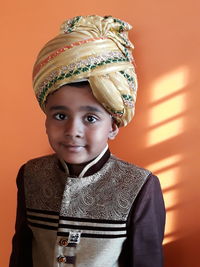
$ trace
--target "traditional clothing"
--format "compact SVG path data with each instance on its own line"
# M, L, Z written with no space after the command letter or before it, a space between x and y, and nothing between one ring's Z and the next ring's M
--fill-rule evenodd
M131 28L130 24L110 16L105 17L97 16L79 16L66 21L62 24L60 34L46 44L39 54L34 67L33 74L33 85L35 93L41 107L45 112L45 102L48 95L61 87L69 83L87 80L90 84L93 94L96 98L115 119L119 126L125 126L130 122L134 114L137 88L137 80L133 63L132 52L133 46L128 37L128 32Z
M69 164L53 155L43 157L29 161L21 168L17 179L18 187L18 205L15 235L13 239L13 249L10 261L10 267L63 267L67 266L94 267L162 267L162 244L165 220L165 210L159 182L157 178L147 170L138 167L123 161L111 155L106 147L99 155L85 166L78 177L74 177ZM34 67L33 76L33 86L40 105L44 112L48 95L59 89L61 86L80 81L88 81L94 96L113 117L118 126L125 126L130 122L134 114L137 86L137 80L131 54L133 46L129 40L127 31L132 28L129 24L113 17L87 16L79 16L62 23L60 34L46 44L39 54Z
M68 173L69 169L64 162L61 163L55 155L48 156L32 160L25 164L21 169L18 176L18 213L16 225L16 233L13 240L13 251L9 267L60 267L68 266L91 267L140 267L162 267L162 244L165 215L163 199L158 179L148 171L118 159L110 154L108 149L104 154L100 156L95 164L89 163L85 167L81 177L73 177Z

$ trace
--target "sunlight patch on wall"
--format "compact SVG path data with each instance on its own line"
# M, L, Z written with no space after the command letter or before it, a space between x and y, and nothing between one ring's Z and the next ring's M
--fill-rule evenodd
M173 155L175 156L168 157L162 160L147 166L147 168L151 170L154 174L158 176L164 193L164 197L166 209L170 209L174 205L178 205L178 199L176 193L176 186L180 184L181 183L180 170L178 163L180 163L181 159L182 159L181 155Z
M175 166L177 167L173 167L168 169L164 171L159 172L158 174L160 181L162 185L162 189L165 190L170 187L172 187L179 183L180 182L179 173L179 166Z
M152 146L165 141L174 137L175 137L183 132L184 126L184 119L182 118L176 118L178 119L174 119L174 120L164 124L151 130L150 131L148 135L148 146Z
M181 182L180 171L180 170L179 166L172 167L168 166L155 173L159 178L162 187L166 210L167 210L166 224L165 231L166 237L164 240L165 244L174 240L176 240L177 236L175 235L170 235L170 233L174 232L176 229L176 221L177 211L178 213L177 207L180 203L179 202L179 196L177 193L177 186L179 186ZM172 166L178 162L179 161L171 161L172 165ZM174 159L178 159L179 158L175 156ZM173 157L171 157L171 160L173 160Z
M146 166L145 167L154 173L159 176L159 179L162 185L162 189L164 190L170 187L172 187L179 183L178 176L179 178L179 167L177 166L183 159L181 154L174 154L176 155L169 156L161 160L154 162L153 163Z
M183 93L179 95L173 97L168 100L164 101L164 103L157 105L151 108L150 114L149 118L151 123L151 126L153 126L164 121L169 120L175 116L181 115L186 109L186 104L185 106L186 100L186 93Z
M158 161L154 162L153 163L146 166L146 168L150 169L153 172L160 172L158 171L164 168L170 167L171 165L179 163L182 159L182 156L180 154L176 154L171 156L170 156Z
M178 236L179 235L175 232L177 234L174 234L174 220L177 216L178 211L176 210L169 210L171 211L167 211L166 223L165 232L165 236L163 241L163 245L165 245L166 244L174 241L177 240Z
M151 147L152 151L155 146L158 150L160 149L161 160L154 162L147 166L145 166L158 176L162 187L165 204L167 212L164 244L168 243L177 239L176 233L178 232L178 226L176 223L176 219L178 216L180 202L178 190L181 184L180 164L183 160L178 148L176 153L176 147L173 148L174 141L169 147L172 151L166 151L166 145L168 140L177 138L184 132L185 116L187 109L187 93L186 88L189 76L189 69L185 66L183 66L174 70L159 78L151 85L151 96L149 108L149 119L147 137L147 148ZM162 147L164 148L162 152Z
M173 233L177 231L176 226L176 219L178 211L178 207L180 204L179 196L177 193L177 187L179 187L181 183L181 180L179 164L183 161L183 158L181 154L174 154L163 159L152 163L147 166L144 166L151 170L154 174L158 176L160 181L163 192L164 199L167 212L166 220L165 233L165 237L163 243L164 244L166 244L173 241L177 239L177 234Z
M152 93L151 102L155 102L156 101L161 100L161 99L181 90L187 85L189 73L188 71L188 67L184 66L182 67L181 67L172 72L162 76L162 77L156 80L152 86Z
M186 110L186 93L184 89L187 84L189 72L187 67L181 67L168 74L163 76L153 83L152 87L151 106L149 112L149 132L147 138L147 146L153 146L179 135L183 132L184 126L184 119L182 115Z

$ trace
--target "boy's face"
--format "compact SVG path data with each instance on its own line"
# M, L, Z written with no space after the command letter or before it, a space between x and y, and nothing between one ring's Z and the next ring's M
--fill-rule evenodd
M91 160L99 155L106 146L108 139L114 139L118 132L118 128L115 123L114 124L109 113L104 109L102 105L97 102L93 95L89 85L81 88L74 86L69 86L67 85L62 87L57 91L51 95L48 96L48 100L46 106L46 130L49 140L51 146L60 158L64 159L67 163L74 164L80 164Z

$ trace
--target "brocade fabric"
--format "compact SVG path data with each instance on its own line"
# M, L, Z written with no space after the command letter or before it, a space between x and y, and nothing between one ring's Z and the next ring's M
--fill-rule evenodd
M24 180L26 179L26 164L20 170L17 178L18 188L18 205L16 225L16 232L13 241L13 249L10 261L10 267L38 267L43 266L39 263L33 263L34 254L32 251L35 245L34 236L34 229L38 228L39 222L30 219L39 218L33 214L39 206L46 213L54 211L50 217L55 215L57 211L60 218L64 224L70 219L77 218L86 219L85 225L88 225L87 219L92 217L90 223L97 223L96 229L83 231L81 239L84 253L79 257L77 252L78 265L63 264L50 261L49 265L44 267L55 266L76 266L99 267L104 266L109 267L113 266L128 267L161 267L163 262L162 255L162 244L165 219L165 212L163 200L159 182L157 178L152 174L144 170L133 165L129 165L133 168L146 173L146 178L141 184L134 197L134 191L131 192L131 186L130 181L135 178L128 177L130 189L124 182L125 190L122 187L117 193L116 189L111 195L110 204L106 201L107 209L101 207L104 203L97 197L101 213L95 212L95 204L93 209L87 209L88 203L91 208L92 206L91 200L95 198L94 195L90 200L80 195L77 203L80 208L76 210L71 206L67 213L67 205L66 181L61 179L61 184L60 191L53 195L48 191L48 187L55 187L50 180L47 187L41 187L40 191L43 192L43 200L33 195L27 200L25 200L24 185L26 190L27 184ZM121 161L111 156L101 169L100 173L104 170L107 175L107 179L120 176L119 169L112 173L108 166L110 161L116 161L119 166ZM98 237L103 234L98 224L103 222L108 224L102 225L104 228L111 223L112 228L117 226L113 222L121 223L118 228L113 229L109 228L112 234L116 234L116 238ZM95 263L91 261L91 255L87 248L91 243L98 248L103 247L99 251L99 262ZM68 231L65 224L62 228L55 230L56 242ZM107 197L106 191L105 182L98 184L93 181L97 188L102 189ZM45 202L44 192L46 192L46 196L54 200L49 204ZM59 172L62 176L63 171L58 163L52 168L58 168ZM100 256L108 258L107 264L101 265L102 260ZM119 206L111 205L119 199L123 200ZM128 197L127 200L124 194L120 199L120 192L126 192ZM34 184L32 188L35 193L39 192ZM105 255L104 250L107 246L109 255ZM78 224L76 219L75 222L71 222L71 227ZM82 221L78 226L84 229ZM52 232L54 231L49 229L44 230L40 229L42 234L42 230ZM87 192L84 196L93 196ZM59 204L64 201L61 210ZM55 255L48 255L51 260ZM126 226L123 231L123 222ZM87 245L84 252L84 243ZM85 181L87 181L87 177L84 177ZM122 168L124 172L127 169ZM75 197L72 201L76 201ZM112 249L117 248L113 252ZM96 255L94 251L93 257ZM92 184L90 179L89 184ZM53 228L53 223L50 224ZM32 211L32 218L30 215ZM59 201L56 197L60 198ZM81 207L84 202L85 204Z

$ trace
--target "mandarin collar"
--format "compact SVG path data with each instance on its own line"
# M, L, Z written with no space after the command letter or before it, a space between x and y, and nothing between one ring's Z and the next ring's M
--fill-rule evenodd
M110 157L110 151L107 145L99 155L91 161L87 163L86 164L78 176L76 174L76 176L71 173L70 172L70 164L61 159L59 159L59 160L61 164L61 169L63 169L67 175L67 176L77 178L81 178L92 175L100 170Z

